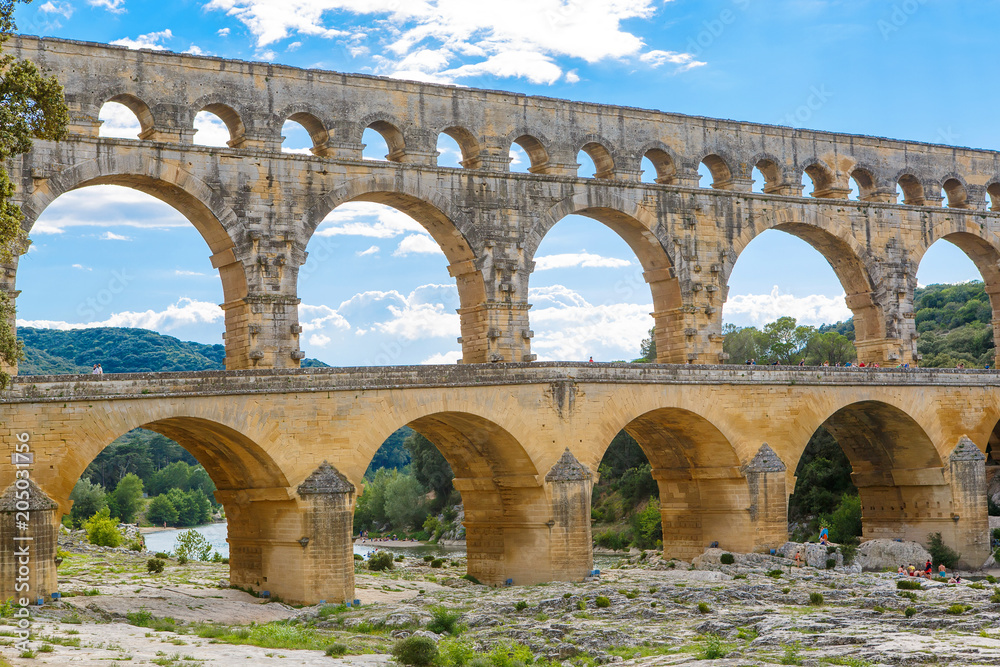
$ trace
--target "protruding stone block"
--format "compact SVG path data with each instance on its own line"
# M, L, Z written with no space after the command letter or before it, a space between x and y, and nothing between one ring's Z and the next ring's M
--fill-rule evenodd
M30 479L18 479L8 487L0 498L0 599L5 600L13 598L16 603L34 604L38 598L46 598L57 591L56 556L59 519L57 503L52 500Z

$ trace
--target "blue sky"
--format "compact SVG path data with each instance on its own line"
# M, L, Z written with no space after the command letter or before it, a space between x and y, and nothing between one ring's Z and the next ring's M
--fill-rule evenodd
M19 31L26 33L456 84L701 115L995 149L1000 145L1000 125L992 121L1000 94L988 78L998 55L995 36L1000 10L998 0L905 0L897 2L798 0L503 0L171 0L39 0L18 10ZM18 321L34 326L142 326L190 340L222 342L222 290L205 243L185 219L168 206L137 192L102 185L62 196L45 211L32 233L34 244L18 272ZM335 365L452 362L459 356L457 298L444 258L417 223L391 208L351 203L334 211L311 242L300 288L304 351ZM628 246L600 223L573 216L558 223L537 251L538 268L531 281L533 349L541 359L633 359L650 320L651 300ZM813 325L849 317L840 284L822 257L804 242L779 232L767 232L750 244L733 270L725 321L759 325L786 313ZM955 247L940 241L926 254L917 277L922 284L979 279L975 266ZM105 105L103 134L135 137L137 123L122 106ZM196 143L218 144L227 136L218 120L207 114L199 119ZM309 139L294 123L287 126L285 150L305 150ZM379 160L386 151L378 135L368 131L366 157ZM456 165L456 148L442 143L440 165ZM514 154L511 170L524 170L525 158ZM822 104L804 105L819 90ZM621 285L637 285L622 300Z

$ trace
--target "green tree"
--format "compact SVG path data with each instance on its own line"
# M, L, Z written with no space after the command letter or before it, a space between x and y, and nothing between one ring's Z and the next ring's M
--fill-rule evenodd
M143 503L143 483L137 475L129 473L119 482L113 492L108 495L108 504L111 511L114 515L120 517L121 523L133 523Z
M835 331L828 331L824 333L817 332L811 336L805 347L805 364L812 366L821 366L825 362L832 366L849 362L858 357L853 343L845 336Z
M790 364L797 363L801 358L801 354L807 343L816 331L813 327L797 325L795 318L785 316L765 325L762 332L766 348L765 356L768 362L777 361L782 364Z
M655 336L655 326L648 331L649 336L641 341L640 350L640 357L635 361L642 363L655 363L657 358L657 352Z
M62 87L53 77L43 77L33 62L20 60L11 54L0 55L0 168L0 263L7 263L26 251L29 243L27 236L21 225L23 215L13 200L15 187L3 165L7 160L31 150L33 139L59 140L65 136L69 118ZM18 341L11 325L15 314L14 306L5 293L0 292L0 366L16 364L22 357L23 344ZM31 0L0 0L0 48L8 40L16 27L13 14L18 1L26 2ZM5 388L10 383L11 375L0 367L0 388Z
M821 516L819 523L826 525L829 529L829 538L832 542L851 544L855 543L862 534L862 522L861 501L859 495L844 494L837 506L831 514Z
M150 478L147 486L149 493L157 495L168 492L173 489L184 491L190 489L190 480L192 472L192 467L183 461L175 461L164 468L158 471Z
M844 494L854 495L858 493L851 479L852 466L841 447L826 429L820 428L813 434L802 455L796 468L796 483L794 492L789 499L789 518L794 521L834 512Z
M104 488L98 484L94 484L87 479L81 478L76 484L69 497L73 502L70 514L71 521L74 527L80 527L84 521L107 507L107 498Z
M417 481L426 488L434 492L435 498L432 508L436 511L446 504L453 491L452 481L454 477L451 467L436 446L430 441L418 433L414 432L407 437L404 444L411 456L411 469Z
M176 539L174 553L179 558L185 558L189 560L193 560L206 561L210 559L213 549L211 543L200 532L193 530L188 530L178 535Z
M425 500L426 490L414 476L399 474L387 484L385 495L385 514L392 526L401 529L407 530L421 527L428 514L427 504Z
M723 347L724 352L729 355L729 362L735 364L745 364L749 361L755 360L759 363L766 363L764 356L764 346L761 332L753 327L746 327L738 328L731 324L726 324L723 329L724 336Z
M177 524L178 516L177 510L167 495L158 495L151 500L146 512L146 518L149 523L153 525L161 525L174 526Z
M90 543L98 546L119 547L125 538L118 529L119 519L110 517L109 508L105 507L85 521L83 525Z

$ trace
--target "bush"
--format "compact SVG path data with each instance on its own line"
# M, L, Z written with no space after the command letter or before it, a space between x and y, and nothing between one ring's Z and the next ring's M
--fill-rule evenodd
M897 589L902 590L923 590L921 583L917 580L904 579L902 580L897 580L896 585Z
M147 571L150 573L162 573L165 565L165 561L159 558L152 558L147 561Z
M138 540L133 540L128 544L128 548L130 551L139 552L143 551L145 547L142 541L137 539Z
M836 565L836 560L832 558L828 558L826 561L826 569L833 569Z
M995 589L988 601L992 604L1000 604L1000 589Z
M704 636L704 647L699 657L703 659L710 660L720 659L726 656L727 648L718 635L712 634Z
M862 535L861 510L861 503L859 495L847 493L842 496L839 503L831 514L821 516L820 523L828 526L830 540L839 544L856 542L858 537Z
M904 610L904 614L906 618L910 618L915 615L917 611L914 607L910 606L909 606Z
M733 564L735 561L734 556L730 553L723 553L720 557L720 561L722 564L729 565Z
M928 550L932 558L935 567L943 563L947 569L952 569L959 559L961 555L943 543L941 533L935 533L928 536Z
M597 596L595 599L595 606L599 608L605 608L609 607L611 603L609 598L605 596Z
M611 531L607 531L594 536L595 545L612 550L628 550L631 541L622 533Z
M987 583L992 584L996 584L997 580L995 576L991 575L987 575L986 578Z
M700 602L697 607L699 614L707 614L711 612L710 606L705 602Z
M779 578L783 575L783 571L780 569L770 569L765 575L772 578Z
M166 559L170 558L170 555L164 552L157 552L154 554L155 558L164 559Z
M344 644L340 643L336 643L329 646L325 649L325 655L332 657L340 657L346 654L349 648Z
M461 616L461 612L454 612L449 610L443 606L436 606L431 608L432 616L432 621L427 625L428 630L437 634L446 634L457 635L457 623Z
M354 560L357 561L363 561L364 559L362 555L355 553L353 556Z
M521 600L521 601L516 602L514 606L515 610L520 611L522 611L528 607L528 603L525 601Z
M393 556L390 552L382 551L378 551L368 557L368 569L371 571L382 571L394 569L394 560Z
M971 609L971 606L958 603L954 603L946 609L946 613L953 615L960 615Z
M182 555L177 557L177 560L179 565L183 565L187 564L188 560L187 556Z
M438 558L433 560L430 563L430 567L433 568L442 568L444 561L443 559Z
M428 563L434 560L436 558L433 556L429 555L425 555L423 558L424 562Z
M111 519L109 508L105 507L84 523L84 529L85 529L90 543L98 546L115 547L120 546L124 539L117 527L118 523L117 518Z
M401 664L416 667L427 667L433 664L438 656L438 650L435 641L427 637L412 636L399 641L393 646L392 655Z
M179 559L183 557L187 560L210 561L213 549L212 545L205 536L195 530L188 530L177 535L176 542L175 551Z
M824 602L824 598L822 594L817 592L812 592L809 596L809 604L813 606L821 606Z

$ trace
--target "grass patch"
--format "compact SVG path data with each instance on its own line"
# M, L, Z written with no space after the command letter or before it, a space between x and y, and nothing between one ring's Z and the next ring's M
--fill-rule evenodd
M309 628L280 621L257 625L229 627L210 625L199 628L197 632L199 637L212 639L218 642L239 645L251 645L263 648L320 650L325 651L330 644L329 637Z

